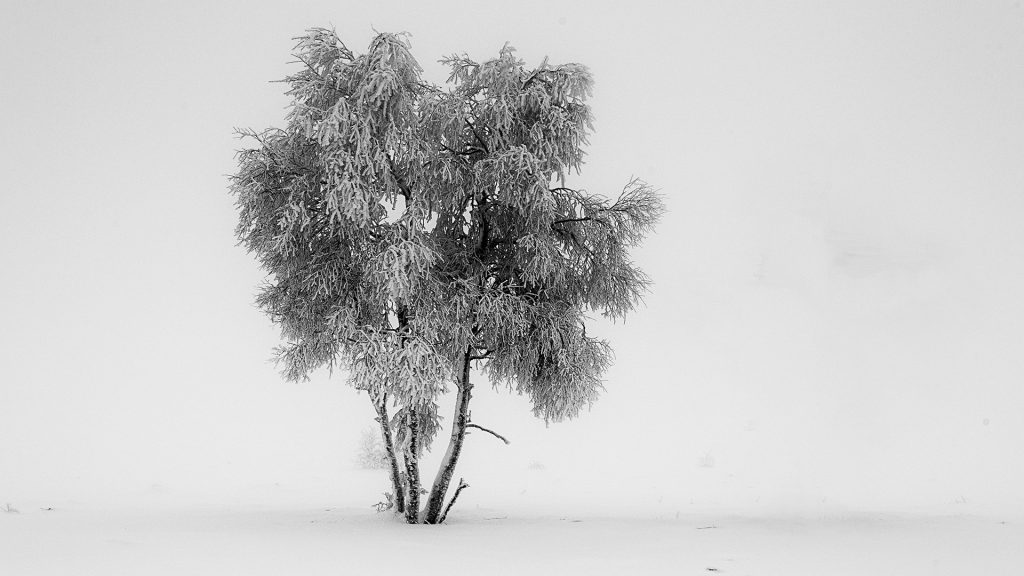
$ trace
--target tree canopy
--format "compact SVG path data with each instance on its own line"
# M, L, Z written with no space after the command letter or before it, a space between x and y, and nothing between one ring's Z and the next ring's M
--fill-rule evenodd
M404 35L377 34L364 55L351 52L332 30L316 28L299 38L295 53L302 68L286 79L292 101L285 127L244 132L256 145L239 153L239 170L231 179L239 213L237 236L269 274L257 303L281 327L283 343L276 355L285 377L299 381L320 367L342 368L352 386L367 392L375 405L392 462L392 480L397 506L410 522L440 523L448 510L442 506L469 422L472 367L479 367L492 384L530 397L535 415L551 421L571 418L596 399L612 355L608 343L586 333L588 312L619 319L633 309L650 283L628 254L648 234L664 210L660 196L642 180L632 180L612 199L567 186L568 177L582 168L590 123L591 74L582 64L541 65L528 69L508 44L493 59L478 63L461 54L443 58L451 73L444 88L425 81ZM458 394L451 441L424 508L420 509L418 457L439 432L438 399L454 385Z

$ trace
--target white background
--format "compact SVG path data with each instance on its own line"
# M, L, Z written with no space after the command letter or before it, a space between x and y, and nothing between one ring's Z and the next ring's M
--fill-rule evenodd
M215 500L253 487L353 487L356 439L373 424L369 403L334 377L319 373L307 384L285 384L268 361L278 333L251 303L263 273L233 238L235 212L226 177L235 170L233 128L281 125L286 109L285 85L272 83L293 71L291 38L310 26L334 26L352 49L363 52L375 30L407 31L428 80L445 81L438 57L460 51L483 61L509 40L528 64L576 61L590 66L598 83L592 102L597 121L587 166L573 184L612 196L635 174L662 189L671 211L636 257L656 282L645 306L620 325L597 324L618 352L603 398L578 420L544 427L521 398L480 387L473 419L510 437L511 447L474 433L457 473L474 484L466 503L553 502L585 509L700 510L793 514L901 510L933 512L1024 512L1024 390L1024 227L1024 13L1019 2L550 3L333 2L6 2L0 23L0 502L114 498L165 491Z

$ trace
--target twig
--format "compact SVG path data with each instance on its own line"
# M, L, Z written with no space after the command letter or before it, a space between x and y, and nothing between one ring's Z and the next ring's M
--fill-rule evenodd
M489 433L501 440L508 446L511 442L501 435L491 430L478 425L473 423L469 423L465 426L470 429L470 427L479 429Z
M460 478L459 485L449 503L443 512L439 520L438 519L438 524L442 524L445 520L448 513L454 504L463 489L464 489L470 486L465 483L463 478Z

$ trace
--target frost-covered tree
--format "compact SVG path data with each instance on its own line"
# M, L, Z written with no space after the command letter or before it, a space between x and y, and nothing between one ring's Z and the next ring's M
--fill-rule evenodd
M239 153L239 170L231 181L239 210L238 237L270 274L257 302L281 327L284 344L276 352L285 377L298 381L319 367L342 368L355 388L366 391L375 408L388 461L395 508L411 523L441 523L465 484L461 482L446 507L445 502L468 428L481 427L469 420L475 367L495 385L530 396L535 414L551 422L572 417L596 399L612 353L607 342L587 335L585 321L590 311L619 319L633 308L650 282L628 256L664 211L660 198L646 183L633 179L614 200L566 186L566 177L582 166L591 118L586 102L593 80L584 65L542 65L528 70L507 44L493 60L478 63L460 55L441 60L452 70L445 88L427 83L403 35L378 34L364 55L351 52L331 30L313 29L298 40L295 54L303 68L286 79L293 99L285 128L243 132L257 144ZM438 472L427 489L420 477L419 458L439 432L438 398L453 387L457 393L450 437Z

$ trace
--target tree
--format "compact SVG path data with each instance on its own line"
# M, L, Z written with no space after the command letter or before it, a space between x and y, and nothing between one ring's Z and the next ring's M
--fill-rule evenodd
M412 523L440 524L466 484L461 482L446 507L445 501L468 429L475 427L499 436L469 419L475 368L495 385L531 397L534 414L551 422L573 417L597 398L612 352L607 342L587 335L585 320L589 311L620 319L633 308L650 283L627 254L650 231L664 210L660 196L646 183L633 179L613 201L566 185L566 176L581 168L592 118L586 100L591 93L592 77L582 64L526 68L507 44L494 59L479 63L461 55L442 59L451 70L446 89L426 83L403 35L378 34L364 55L351 52L331 30L317 28L298 38L295 55L303 68L286 79L293 101L284 128L241 132L257 145L239 152L239 171L231 178L239 212L237 236L269 274L256 302L280 325L285 343L275 351L286 379L301 380L320 367L344 368L352 386L367 393L376 411L389 468L395 510ZM456 407L447 449L435 478L424 493L417 460L439 432L438 398L455 387Z

